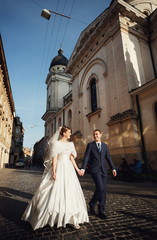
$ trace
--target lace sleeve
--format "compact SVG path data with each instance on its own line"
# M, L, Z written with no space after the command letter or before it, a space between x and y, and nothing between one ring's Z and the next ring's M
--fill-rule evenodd
M77 155L75 147L73 142L71 142L72 147L71 152L71 153L74 157L75 159L77 156Z

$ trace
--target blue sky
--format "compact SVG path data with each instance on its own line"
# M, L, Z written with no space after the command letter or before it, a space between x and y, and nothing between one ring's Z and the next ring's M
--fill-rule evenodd
M41 118L46 110L46 86L45 82L49 69L50 64L53 58L58 54L58 50L62 43L63 54L69 59L71 55L80 34L95 18L109 6L111 0L0 0L0 31L2 38L9 75L12 91L16 111L16 115L18 115L23 123L25 131L24 138L24 147L29 147L33 148L33 145L44 136L44 122ZM52 15L49 21L41 17L41 12L43 8L46 8L72 17L69 19L53 14Z

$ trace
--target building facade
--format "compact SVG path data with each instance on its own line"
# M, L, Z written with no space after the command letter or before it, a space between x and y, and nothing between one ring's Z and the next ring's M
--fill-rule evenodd
M27 147L25 147L23 148L25 163L25 165L30 167L32 164L32 162L33 150Z
M9 157L11 144L13 127L13 122L15 114L15 110L13 98L10 83L7 67L4 51L3 46L2 39L0 35L0 168L2 168L9 165Z
M62 102L62 107L48 116L47 113L46 126L48 121L55 130L60 125L66 124L71 126L73 135L72 138L75 144L78 155L78 161L82 160L87 143L93 140L92 133L95 128L99 128L103 133L103 141L107 143L109 148L115 165L119 165L123 156L131 163L134 157L147 165L150 165L153 170L157 170L157 70L157 0L113 0L108 8L93 21L81 34L78 40L67 65L65 74L73 76L69 81L73 90L65 93L61 92L66 96L62 97L57 87L51 94L51 99L57 96ZM50 137L53 133L52 131L48 133L45 127L45 135ZM53 104L56 101L52 100Z
M46 111L42 118L45 122L45 146L47 149L47 143L50 138L59 126L63 125L67 120L65 115L65 111L68 111L68 103L71 102L71 97L70 99L71 94L72 84L71 79L71 75L65 72L68 62L67 58L63 55L63 50L59 48L58 55L52 61L49 69L49 73L47 76L46 82L47 86L47 106ZM64 105L66 107L63 109Z
M13 125L12 138L10 151L9 166L15 166L16 161L20 159L24 159L23 143L24 133L23 123L20 121L20 117L16 116L15 118L14 116Z
M39 166L43 166L44 158L44 151L45 139L43 136L43 138L36 142L34 146L33 155L33 157L32 164L39 167Z

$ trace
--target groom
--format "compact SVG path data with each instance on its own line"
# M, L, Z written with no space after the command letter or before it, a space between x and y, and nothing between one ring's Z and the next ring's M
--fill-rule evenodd
M107 146L105 143L101 142L101 139L102 135L100 130L96 129L93 133L94 141L88 144L86 149L84 158L81 169L81 174L79 175L84 175L87 164L88 163L89 163L91 172L91 175L95 183L96 188L93 196L89 203L90 210L90 214L95 215L95 207L98 201L98 216L102 219L106 219L106 215L104 214L106 198L106 194L107 176L107 170L106 159L112 171L114 176L117 174L114 166Z

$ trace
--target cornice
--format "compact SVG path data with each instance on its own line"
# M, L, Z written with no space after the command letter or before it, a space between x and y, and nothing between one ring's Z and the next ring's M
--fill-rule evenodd
M120 26L119 22L114 21L113 20L111 25L111 23L109 19L108 18L108 22L106 21L100 32L97 32L97 28L93 34L96 34L92 37L94 38L89 38L89 39L86 43L82 48L79 53L69 66L68 71L70 71L72 73L73 77L73 80L80 71L84 68L84 66L88 64L88 63L102 47L103 45L115 37L116 37L120 30Z
M139 95L141 93L146 91L147 90L149 89L147 88L153 88L151 87L157 86L157 78L155 79L154 79L146 83L140 87L129 92L130 95L132 96Z
M124 18L122 21L122 18L120 24L121 32L128 34L129 33L130 33L135 36L141 41L146 42L148 41L147 32L147 28L145 31L142 26L142 29L140 25L135 23L136 22L132 22L128 21L131 19L126 20L124 16Z
M51 109L46 111L42 117L42 120L47 121L49 118L54 116L60 109L56 108L55 109Z
M121 0L115 0L112 4L109 9L109 11L116 13L117 11L128 17L132 19L136 22L141 23L142 20L146 18L146 15L143 13L138 9L126 2L127 1Z
M125 120L127 120L131 118L137 119L137 117L138 117L136 113L133 109L129 109L121 113L117 113L117 114L111 116L110 119L106 124L109 126L119 122L121 122Z
M0 36L0 65L1 63L0 68L3 72L3 78L4 84L6 88L7 92L6 90L7 93L11 108L13 114L15 112L15 108L12 94L12 90L11 89L9 77L7 67L4 51L1 35Z
M69 102L64 106L62 108L58 108L49 110L46 111L42 117L42 120L47 121L51 118L52 121L55 117L56 117L61 113L72 104L72 101Z
M157 1L155 0L141 0L143 1L139 0L132 0L131 3L132 4L137 4L150 3L150 2L154 4L157 4Z
M76 75L88 60L100 49L101 43L103 44L109 40L110 39L114 37L118 30L120 30L120 26L119 15L121 14L125 16L127 16L134 21L141 24L141 23L146 17L146 15L141 12L140 11L129 4L122 0L116 0L110 5L111 6L107 9L97 18L81 33L68 63L67 70L67 72L71 73L72 75ZM108 33L106 36L106 32ZM90 45L90 50L89 48Z

